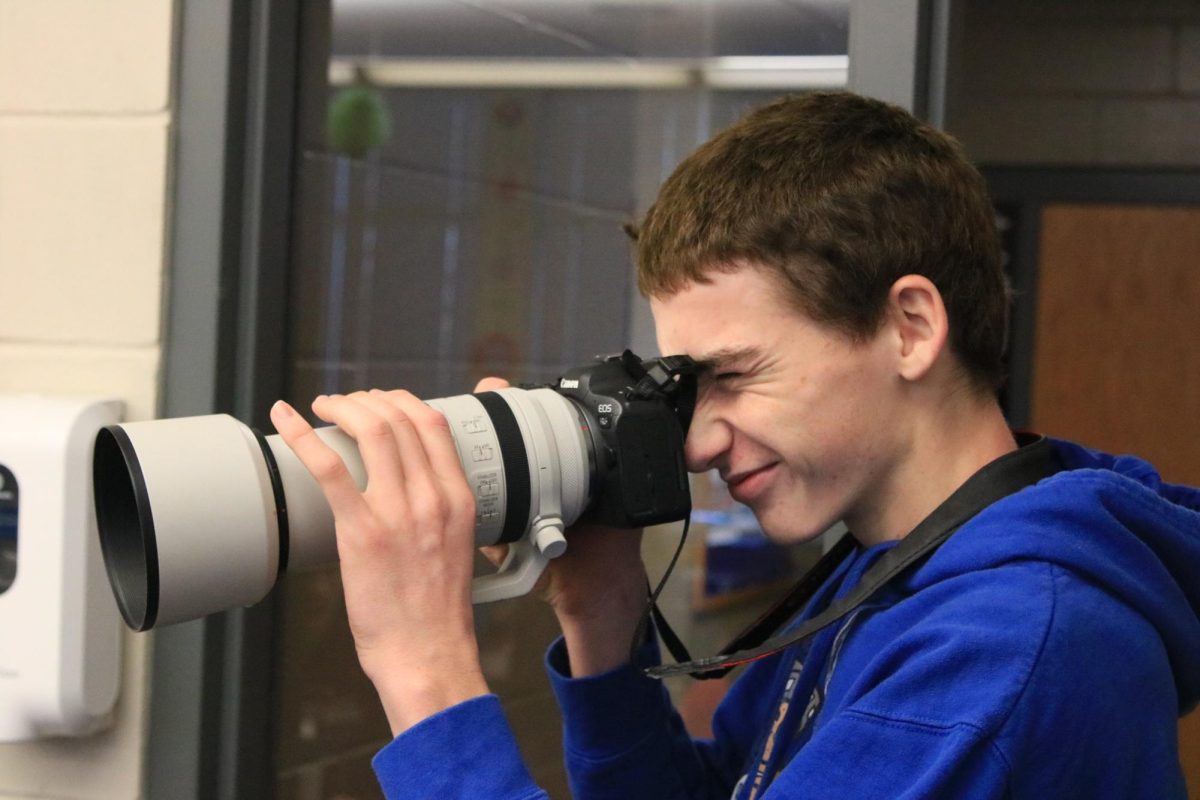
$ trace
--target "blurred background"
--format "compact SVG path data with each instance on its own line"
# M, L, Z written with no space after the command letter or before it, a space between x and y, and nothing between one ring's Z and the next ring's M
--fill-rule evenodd
M483 375L545 383L565 367L627 347L654 355L653 325L636 288L625 224L638 219L678 160L751 107L783 94L844 86L903 104L959 137L982 168L993 192L1016 297L1004 405L1013 424L1152 458L1168 480L1200 484L1200 326L1200 7L1187 0L511 0L0 0L0 285L11 302L0 317L0 390L106 394L125 398L131 419L226 411L265 428L267 408L279 396L304 409L316 393L401 385L427 397L465 392ZM124 688L114 727L91 738L0 746L0 798L377 798L369 759L390 737L374 691L359 671L345 621L336 565L291 574L263 605L126 639ZM769 545L711 476L695 476L696 524L662 606L695 655L715 651L821 551L821 544L782 551ZM483 662L537 778L555 798L566 797L558 721L540 659L556 628L541 604L525 598L477 610ZM721 684L670 684L692 730L702 734ZM1200 723L1194 714L1180 729L1192 793L1200 798ZM644 539L652 576L664 569L681 526L664 526Z

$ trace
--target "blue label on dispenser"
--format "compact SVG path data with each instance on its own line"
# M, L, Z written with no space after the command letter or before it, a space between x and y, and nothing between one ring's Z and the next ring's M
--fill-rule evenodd
M0 594L4 593L12 584L15 579L17 563L17 525L19 496L17 482L11 470L0 463Z

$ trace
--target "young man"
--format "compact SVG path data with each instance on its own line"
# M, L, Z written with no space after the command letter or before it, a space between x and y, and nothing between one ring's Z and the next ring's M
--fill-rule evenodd
M1135 797L1185 797L1176 748L1176 718L1200 699L1200 492L1162 483L1149 465L1059 442L1019 449L997 406L1008 299L993 218L982 180L954 141L893 107L844 92L786 99L762 108L700 148L668 180L637 234L640 286L650 296L661 352L690 354L704 369L685 450L689 469L718 469L734 497L752 507L766 534L781 542L806 541L843 519L857 543L795 622L809 618L852 590L868 569L923 523L950 508L972 476L1041 451L1055 474L979 509L942 545L837 624L745 670L716 714L711 742L687 738L662 686L639 670L659 657L649 642L631 666L627 650L646 600L638 537L625 531L573 530L567 554L552 563L544 592L565 633L548 655L550 675L564 712L568 764L576 799L595 798ZM376 758L375 767L388 797L539 798L480 670L469 596L474 507L443 418L405 392L370 392L316 400L313 410L357 438L371 479L363 493L300 417L282 404L272 414L280 433L319 479L335 511L348 611L362 665L378 689L396 737Z

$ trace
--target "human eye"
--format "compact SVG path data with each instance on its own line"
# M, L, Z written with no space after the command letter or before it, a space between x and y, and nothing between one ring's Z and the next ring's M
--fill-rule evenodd
M742 381L751 375L755 371L754 364L748 364L746 354L741 352L721 352L708 359L698 362L701 367L700 373L702 385L706 385L714 388L731 389L740 386Z

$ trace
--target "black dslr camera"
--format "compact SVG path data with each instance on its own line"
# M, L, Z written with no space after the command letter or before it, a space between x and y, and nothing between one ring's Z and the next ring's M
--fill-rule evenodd
M687 356L672 356L643 361L627 349L622 354L601 357L594 363L572 369L562 375L554 388L581 408L581 418L591 441L591 502L583 519L612 527L633 528L679 520L687 516L691 509L690 492L683 452L685 439L696 400L696 364Z

